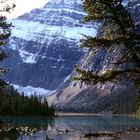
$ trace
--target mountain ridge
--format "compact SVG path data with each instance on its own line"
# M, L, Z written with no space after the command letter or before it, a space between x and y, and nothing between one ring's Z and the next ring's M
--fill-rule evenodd
M6 50L9 56L5 62L2 64L10 69L9 73L6 74L5 79L17 85L25 87L29 85L29 86L38 87L44 88L48 90L54 90L58 88L67 76L71 74L74 64L78 62L81 57L85 52L78 48L78 41L84 36L81 34L87 33L88 35L92 34L96 34L96 29L94 29L92 24L86 24L82 22L82 19L85 14L83 11L82 6L74 0L68 1L55 1L51 0L44 7L37 9L33 10L29 13L23 14L25 15L20 16L16 19L10 20L13 24L12 36L9 40Z

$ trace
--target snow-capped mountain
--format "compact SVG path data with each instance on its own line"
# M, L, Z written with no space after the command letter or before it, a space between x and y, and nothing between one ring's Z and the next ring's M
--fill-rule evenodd
M24 87L16 85L13 85L14 89L18 91L20 94L24 93L24 95L31 96L32 95L41 96L39 97L47 95L51 95L57 91L53 90L55 91L48 90L42 89L44 88L36 87L36 88L29 86Z
M39 9L32 10L32 11L21 16L16 19L12 19L11 21L13 25L12 34L11 38L9 40L6 50L9 56L6 61L2 64L10 69L5 78L9 81L13 83L24 87L28 85L35 87L40 87L45 88L49 90L53 90L58 88L64 80L72 71L74 64L78 62L81 57L84 53L84 51L78 48L79 39L83 38L83 34L95 36L96 32L92 24L87 24L83 23L83 18L85 14L83 10L82 4L82 0L50 0L45 6Z

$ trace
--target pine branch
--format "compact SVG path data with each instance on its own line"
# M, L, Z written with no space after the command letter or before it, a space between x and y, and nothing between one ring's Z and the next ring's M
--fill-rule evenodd
M90 83L95 84L100 83L98 82L103 83L109 81L118 80L118 78L121 78L123 76L127 76L131 75L138 74L140 73L140 71L136 69L132 69L118 70L108 70L103 74L100 75L92 73L91 71L82 70L80 69L76 66L75 67L76 71L78 72L78 76L76 77L71 78L74 80L82 81L88 84Z
M0 12L6 13L5 12L11 13L11 9L12 10L17 6L14 4L9 5L5 2L7 2L7 0L3 1L0 2L3 6L4 7L0 9Z
M4 61L2 60L7 57L7 56L3 50L1 53L0 51L0 61Z
M6 21L7 19L6 17L2 15L2 14L6 12L10 12L11 10L11 9L15 8L15 6L13 3L10 7L7 3L7 0L4 0L0 1L1 6L0 13L1 13L0 18L0 47L5 47L3 46L5 45L8 38L10 37L11 33L11 24L10 24ZM7 57L7 56L3 50L1 49L3 48L0 48L0 61L4 61L2 60ZM9 70L1 67L0 68L0 76L1 76L7 72ZM0 85L4 85L2 84L5 83L1 78L0 80Z
M138 75L140 72L140 53L139 49L140 43L140 35L136 33L135 28L135 24L132 18L130 13L124 8L122 4L122 0L85 0L84 3L84 7L88 15L85 18L86 21L97 21L101 20L104 21L103 28L99 28L101 29L101 35L96 37L85 36L85 39L82 39L80 43L81 43L81 47L86 47L91 49L94 48L93 50L97 50L100 48L108 48L116 46L124 47L124 50L126 50L126 52L124 51L120 52L119 59L114 63L118 66L122 64L132 63L134 64L133 66L137 65L137 69L133 68L127 68L124 70L109 70L103 74L102 75L94 74L93 73L89 71L81 70L76 67L76 71L78 72L79 76L72 79L78 80L82 80L86 82L90 82L94 83L103 82L115 79L121 76L124 76L131 75L131 77ZM106 20L107 24L105 22Z
M84 3L84 7L86 11L88 14L85 18L86 21L97 21L99 20L103 21L109 19L118 25L118 26L121 30L121 31L124 36L127 32L126 28L127 29L134 29L134 24L132 19L131 21L131 14L124 8L122 4L122 0L110 1L111 0L106 1L108 0L85 0ZM125 26L124 24L125 22Z
M6 80L4 80L0 79L0 89L4 87L2 86L9 85L9 84L4 81Z
M87 39L83 39L79 42L81 43L81 47L93 48L91 47L96 48L107 48L112 46L110 45L117 45L128 44L129 41L130 43L131 38L127 36L120 36L113 39L108 39L104 38L94 37L85 36L86 38Z
M7 73L8 69L4 68L1 68L0 66L0 76L6 73Z

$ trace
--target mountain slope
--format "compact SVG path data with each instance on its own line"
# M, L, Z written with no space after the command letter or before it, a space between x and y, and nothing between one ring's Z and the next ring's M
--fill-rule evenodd
M108 112L109 113L131 113L136 111L136 93L137 93L132 83L127 79L123 79L120 83L116 83L108 82L104 84L98 84L94 86L90 85L85 85L84 83L76 81L71 81L69 85L65 88L60 89L57 93L47 97L48 100L50 104L55 103L58 110L60 111L83 112L104 113ZM93 71L98 74L103 73L107 70L111 68L113 65L114 60L116 60L120 53L122 53L121 47L116 47L114 48L110 47L108 50L104 49L101 49L97 51L96 56L92 51L88 51L81 59L78 64L79 67L83 69L88 69ZM137 23L137 29L140 34L140 1L138 0L134 0L136 1L132 1L128 4L130 12L131 12L133 17ZM72 76L76 76L78 74L74 71L73 70L72 75Z
M45 88L49 90L53 90L58 88L59 86L72 71L74 65L81 57L84 53L84 51L79 49L78 46L79 39L83 37L82 33L83 34L93 35L96 34L96 31L91 24L83 24L82 19L85 14L83 11L81 0L77 1L73 0L68 1L69 0L52 0L46 4L43 8L36 9L15 19L11 20L13 26L12 35L8 43L6 50L9 56L5 62L2 64L10 69L10 72L5 76L6 80L11 82L17 85L24 86L24 87L29 85L35 87L40 87Z

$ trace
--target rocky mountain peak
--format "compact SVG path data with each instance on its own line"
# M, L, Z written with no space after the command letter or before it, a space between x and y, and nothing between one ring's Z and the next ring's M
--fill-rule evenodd
M10 72L6 75L6 79L17 85L25 87L27 86L40 87L45 88L51 90L57 89L65 79L72 71L74 64L78 62L81 57L84 53L83 50L78 48L78 43L81 38L83 38L83 34L91 35L95 35L96 31L93 25L83 23L83 18L85 14L82 7L82 3L80 1L70 0L50 0L45 6L39 9L35 9L30 12L20 16L16 19L11 20L12 24L13 24L12 35L9 41L6 49L10 57L2 64L10 69Z

